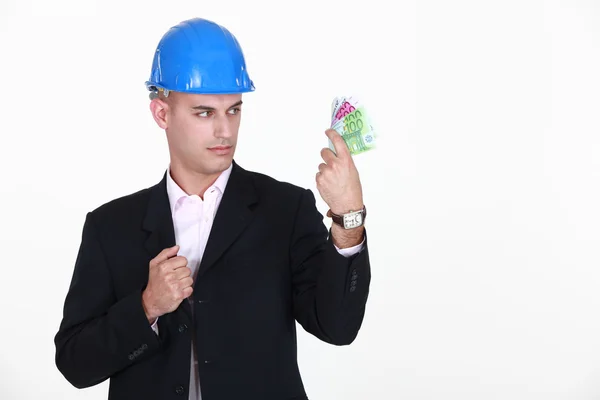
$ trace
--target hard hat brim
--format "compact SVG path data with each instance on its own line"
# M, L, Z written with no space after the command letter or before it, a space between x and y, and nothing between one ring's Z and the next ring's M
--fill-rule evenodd
M159 89L168 90L171 92L177 92L189 94L234 94L254 92L255 91L255 87L253 83L246 87L230 87L232 88L221 87L217 89L183 89L167 87L163 85L157 84L146 80L145 85L148 90L152 92L156 91Z

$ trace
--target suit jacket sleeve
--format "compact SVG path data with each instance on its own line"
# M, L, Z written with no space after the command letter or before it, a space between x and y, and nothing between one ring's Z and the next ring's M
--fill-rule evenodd
M153 331L145 315L141 301L141 289L120 299L116 298L112 286L109 270L93 220L93 214L88 213L84 224L81 242L75 265L71 283L64 303L63 316L55 341L56 350L55 361L59 370L72 385L79 388L93 386L107 379L112 375L143 359L158 349L160 345L159 339Z
M362 250L353 256L345 257L336 250L331 237L323 222L323 215L315 208L315 199L312 191L306 190L301 197L297 211L290 249L294 292L293 300L295 317L305 330L323 341L337 345L344 345L352 343L356 337L363 322L369 290L371 275L366 234Z

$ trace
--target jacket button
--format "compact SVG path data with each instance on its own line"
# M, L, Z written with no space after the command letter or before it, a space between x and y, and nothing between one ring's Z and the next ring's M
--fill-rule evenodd
M184 394L184 390L183 386L179 385L180 386L176 386L175 391L176 394L178 395L182 395Z
M182 333L187 330L187 325L182 323L183 324L180 324L178 329L180 333Z

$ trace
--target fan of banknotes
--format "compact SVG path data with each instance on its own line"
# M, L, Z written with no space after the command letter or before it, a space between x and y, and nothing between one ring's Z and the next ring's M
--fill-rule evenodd
M360 154L375 148L376 140L376 133L372 126L371 122L363 105L353 96L346 97L342 96L334 99L332 103L332 111L331 128L335 129L343 138L351 154L354 155ZM335 149L330 139L329 142L329 147L335 154Z

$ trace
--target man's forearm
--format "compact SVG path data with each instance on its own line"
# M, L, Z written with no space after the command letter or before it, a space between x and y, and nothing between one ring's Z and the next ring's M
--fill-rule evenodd
M132 293L108 309L106 314L79 324L74 324L70 322L66 325L61 326L55 338L56 348L56 363L58 368L70 383L79 388L89 387L97 384L107 379L113 374L139 360L143 353L144 358L159 348L159 343L156 336L152 331L148 332L148 322L143 312L141 304L141 297L139 293ZM84 318L74 312L69 312L66 317L66 321L83 320Z

